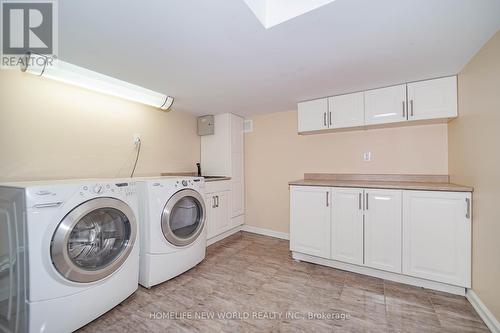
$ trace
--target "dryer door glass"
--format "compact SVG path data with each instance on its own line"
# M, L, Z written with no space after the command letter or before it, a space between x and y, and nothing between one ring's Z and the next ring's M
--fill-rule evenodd
M185 246L194 242L199 236L203 229L205 217L205 208L203 200L199 193L193 190L186 189L178 192L172 196L165 206L162 217L162 228L165 238L172 244L178 246Z
M67 279L77 282L91 282L99 280L111 274L118 269L127 258L135 241L136 233L136 224L134 215L129 206L120 200L109 198L98 198L86 202L71 211L58 226L52 240L51 250L52 260L57 270Z

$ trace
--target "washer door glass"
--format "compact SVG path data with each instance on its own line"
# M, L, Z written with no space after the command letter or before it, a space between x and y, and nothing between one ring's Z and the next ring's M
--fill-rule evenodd
M137 227L134 215L129 206L120 200L111 198L98 198L86 202L72 210L61 222L54 233L51 245L51 254L53 263L58 272L71 281L80 282L91 282L99 280L111 274L118 269L127 258L135 241Z
M127 245L130 239L130 223L126 215L117 209L105 207L96 209L89 213L79 220L72 230L68 241L67 248L70 260L77 266L83 269L90 270L98 270L105 267L120 255Z
M172 244L178 246L185 246L194 242L202 232L205 219L205 208L203 199L198 192L188 189L177 192L171 197L165 206L162 216L162 230L166 239Z

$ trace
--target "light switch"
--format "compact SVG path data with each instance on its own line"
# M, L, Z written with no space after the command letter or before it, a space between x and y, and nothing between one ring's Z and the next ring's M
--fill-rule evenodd
M372 155L372 153L370 152L365 152L363 155L363 160L366 161L371 161Z

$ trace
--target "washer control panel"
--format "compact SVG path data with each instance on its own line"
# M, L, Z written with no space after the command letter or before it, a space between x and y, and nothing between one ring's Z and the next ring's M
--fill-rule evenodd
M112 195L115 193L119 193L127 195L125 196L130 196L136 193L135 182L123 182L119 183L99 183L93 184L83 185L80 190L80 196L83 197L91 195Z

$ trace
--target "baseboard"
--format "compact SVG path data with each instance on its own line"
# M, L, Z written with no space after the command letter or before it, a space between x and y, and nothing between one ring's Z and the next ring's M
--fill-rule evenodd
M375 277L387 280L425 288L428 289L436 290L463 296L465 295L465 288L438 282L428 280L385 271L367 267L351 264L329 259L322 258L296 252L292 252L293 259L317 264L347 271Z
M500 333L500 323L484 304L476 293L472 289L468 289L466 295L466 297L471 304L484 322L493 333Z
M289 235L288 233L280 232L268 229L262 228L257 227L244 224L246 225L243 225L242 231L244 231L261 235L269 236L272 237L287 240L289 240Z
M219 241L236 233L242 230L243 225L239 225L223 233L211 238L207 240L207 247Z

